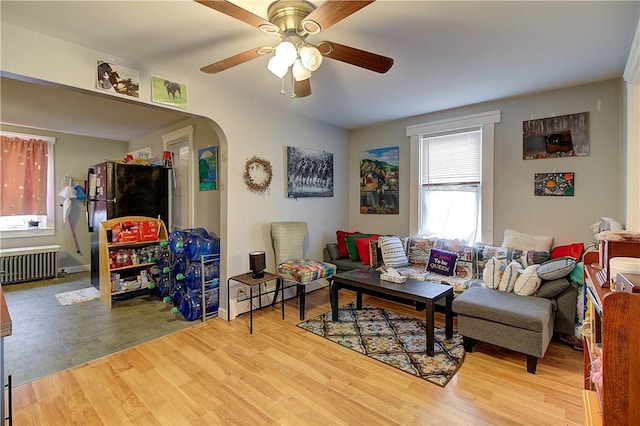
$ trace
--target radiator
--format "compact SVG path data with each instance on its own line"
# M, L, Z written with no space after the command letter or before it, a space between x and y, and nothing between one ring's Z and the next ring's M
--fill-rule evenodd
M58 253L60 249L60 245L49 245L47 246L26 247L20 248L0 249L0 283L5 284L9 284L43 279L57 277L58 265Z

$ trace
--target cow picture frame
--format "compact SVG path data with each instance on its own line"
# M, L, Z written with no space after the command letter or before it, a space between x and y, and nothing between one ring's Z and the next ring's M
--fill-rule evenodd
M188 100L186 84L178 82L165 78L157 76L152 76L151 78L152 100L153 102L180 108L186 109Z

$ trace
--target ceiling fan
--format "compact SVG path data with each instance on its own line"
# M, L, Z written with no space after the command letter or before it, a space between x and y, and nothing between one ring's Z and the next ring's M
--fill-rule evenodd
M320 33L366 6L375 1L327 0L317 7L307 0L277 0L268 7L268 20L254 14L226 0L195 0L196 2L253 26L266 33L278 35L282 40L275 46L264 46L251 49L203 67L202 72L214 74L268 54L276 52L269 61L267 69L282 79L291 69L294 97L301 98L311 95L310 77L312 72L318 69L324 57L336 60L380 73L385 73L393 66L393 59L330 41L322 41L314 45L307 40L308 36Z

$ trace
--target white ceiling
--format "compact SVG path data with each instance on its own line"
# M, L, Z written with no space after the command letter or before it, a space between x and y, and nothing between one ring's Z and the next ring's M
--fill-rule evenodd
M203 66L255 47L277 44L278 39L244 23L189 0L175 1L11 1L1 0L1 22L20 26L137 63L159 74L166 73L256 98L347 129L357 128L374 123L502 98L615 78L622 75L640 13L640 1L550 1L511 1L487 2L378 0L317 35L308 37L311 42L329 40L393 58L396 62L387 74L379 74L327 58L311 78L312 96L296 100L280 94L281 82L266 70L267 57L262 57L214 75L203 74L199 69ZM235 0L236 4L265 18L269 1ZM2 121L13 118L3 101ZM161 109L149 109L161 114Z

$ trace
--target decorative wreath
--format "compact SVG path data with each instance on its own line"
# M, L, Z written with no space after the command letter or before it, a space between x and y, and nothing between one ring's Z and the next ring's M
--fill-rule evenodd
M255 156L246 161L245 167L245 172L243 175L244 182L251 191L262 194L268 192L271 181L273 176L272 167L269 160Z

